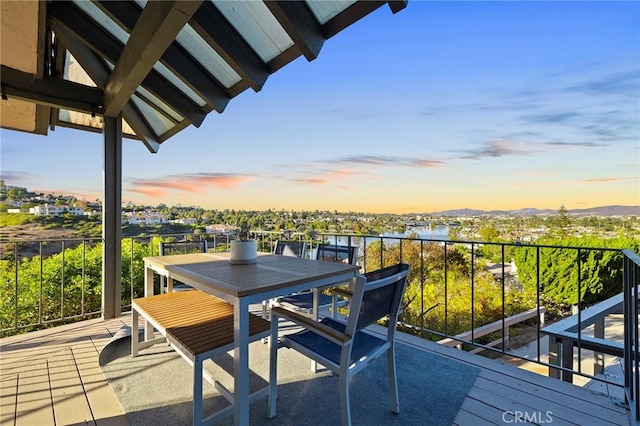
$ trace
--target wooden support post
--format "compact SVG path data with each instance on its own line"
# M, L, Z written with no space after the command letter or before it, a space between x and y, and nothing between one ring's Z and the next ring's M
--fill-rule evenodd
M121 313L121 227L121 187L122 165L122 124L121 115L116 117L104 117L103 131L104 141L103 186L104 190L102 212L102 237L103 241L102 260L102 319L119 317Z

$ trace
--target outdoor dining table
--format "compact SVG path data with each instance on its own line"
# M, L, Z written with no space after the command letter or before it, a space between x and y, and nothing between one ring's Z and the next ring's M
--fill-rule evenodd
M249 314L249 307L262 301L309 289L315 289L347 281L356 277L359 267L355 265L269 254L259 255L255 264L231 265L229 253L196 253L178 255L145 257L145 296L154 295L153 275L156 273L167 278L169 283L176 280L231 303L234 308L234 421L236 425L249 425ZM145 333L152 332L151 324L146 324Z

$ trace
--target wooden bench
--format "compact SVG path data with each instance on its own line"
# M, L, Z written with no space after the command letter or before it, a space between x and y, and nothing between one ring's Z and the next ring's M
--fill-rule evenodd
M234 345L234 310L232 305L220 299L197 290L183 292L175 292L134 299L132 303L132 323L135 329L140 316L162 336L155 337L154 332L145 332L144 340L140 341L137 333L132 334L132 357L138 356L140 350L161 342L167 342L194 368L193 385L193 424L214 423L233 413L233 405L203 419L203 379L207 380L233 404L233 394L203 371L203 361L233 349ZM270 331L270 322L255 315L249 315L249 340L253 341L267 336ZM267 395L268 386L250 396L250 403Z

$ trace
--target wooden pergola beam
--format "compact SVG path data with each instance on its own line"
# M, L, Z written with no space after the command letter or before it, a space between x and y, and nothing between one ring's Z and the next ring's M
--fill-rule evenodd
M103 91L94 87L90 87L57 77L48 77L44 79L37 79L34 75L2 65L0 69L0 82L2 86L2 93L6 96L56 108L61 108L91 114L102 114Z
M278 20L292 39L300 51L308 61L312 61L317 57L326 38L323 33L322 28L316 21L313 15L303 2L292 1L288 0L283 1L269 1L265 3L271 12Z
M175 1L148 2L136 24L127 43L123 49L119 59L105 86L105 115L110 117L117 116L151 70L200 6L202 1L173 0Z

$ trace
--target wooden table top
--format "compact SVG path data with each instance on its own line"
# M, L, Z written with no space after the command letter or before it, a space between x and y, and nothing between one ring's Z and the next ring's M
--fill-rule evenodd
M355 274L360 266L342 263L329 262L278 255L267 254L258 256L257 263L246 265L235 265L230 263L229 253L195 253L166 256L145 257L144 261L154 269L164 269L173 277L181 281L185 280L197 285L210 286L238 298L249 295L257 294L267 290L287 289L298 284L330 278L348 274Z

